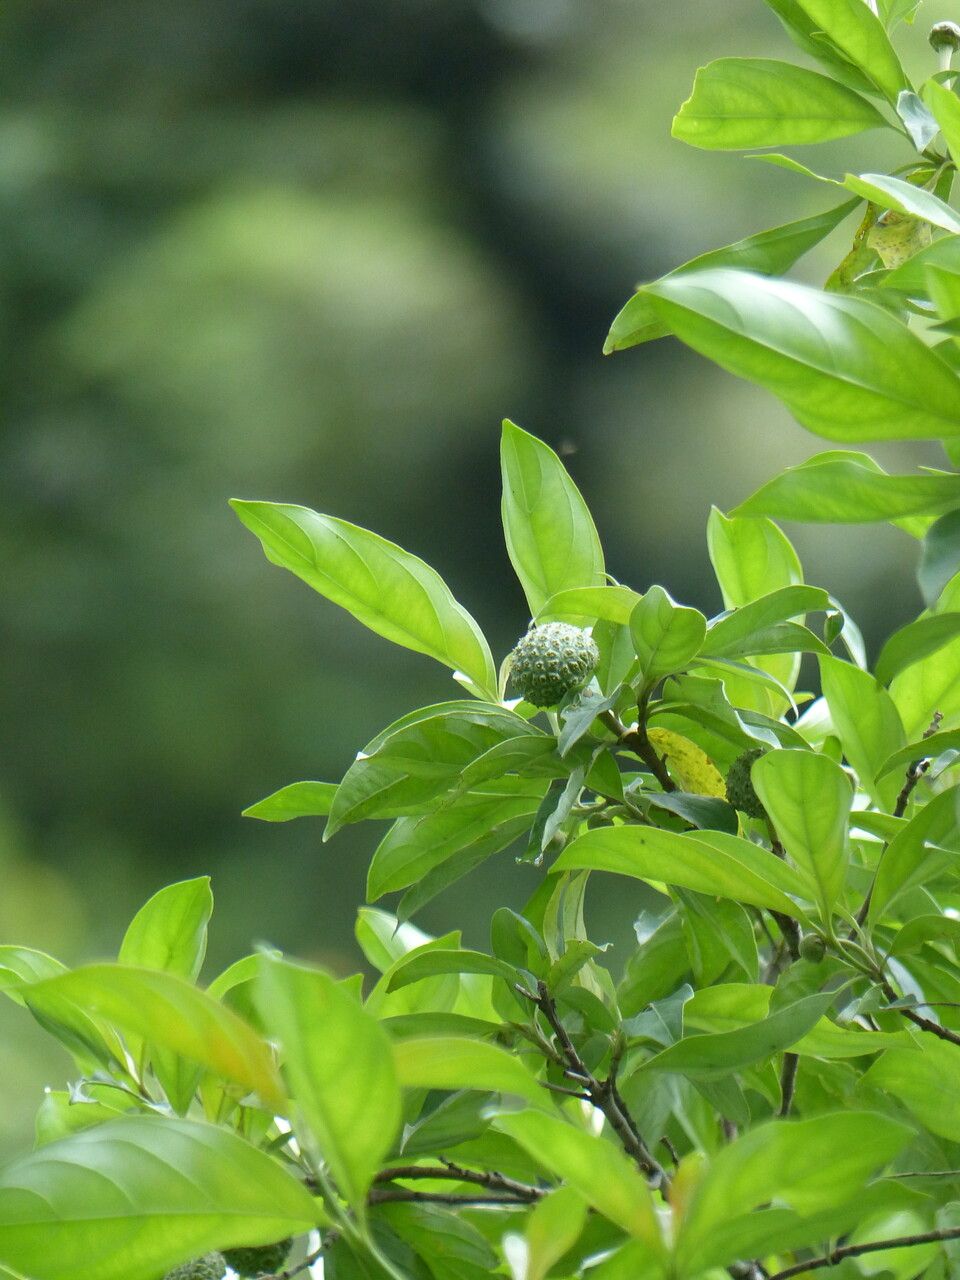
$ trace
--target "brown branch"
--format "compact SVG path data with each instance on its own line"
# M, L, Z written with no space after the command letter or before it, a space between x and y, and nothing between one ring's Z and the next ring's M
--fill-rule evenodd
M321 1247L309 1254L300 1262L278 1274L274 1280L293 1280L308 1270L323 1257L325 1247Z
M619 745L633 752L646 764L666 793L678 790L666 768L664 761L658 754L648 737L645 723L646 715L646 703L642 702L638 705L639 717L637 726L629 730L612 711L601 713L600 719L617 737Z
M452 1206L503 1205L523 1205L531 1203L528 1199L509 1194L465 1194L420 1192L401 1188L388 1187L380 1190L373 1190L368 1194L367 1201L370 1205L395 1202L428 1203Z
M889 1249L910 1247L956 1239L960 1239L960 1227L952 1227L928 1232L853 1245L841 1246L822 1256L794 1264L772 1275L769 1280L788 1280L792 1277L807 1272L837 1265L847 1258Z
M384 1183L398 1180L448 1180L474 1184L492 1191L508 1193L516 1198L531 1202L539 1199L546 1193L541 1188L514 1180L496 1171L480 1171L466 1168L449 1161L443 1161L439 1166L417 1165L393 1166L379 1171L374 1178L374 1183Z
M582 1084L582 1095L602 1112L624 1148L655 1187L667 1188L669 1184L668 1174L646 1145L633 1120L616 1084L616 1070L619 1058L618 1049L614 1048L610 1074L606 1080L599 1080L585 1064L565 1028L545 983L540 980L535 993L518 984L515 989L543 1014L558 1043L565 1076Z

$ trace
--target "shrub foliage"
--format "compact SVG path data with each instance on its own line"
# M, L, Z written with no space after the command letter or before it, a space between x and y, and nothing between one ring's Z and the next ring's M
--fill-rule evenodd
M325 818L325 841L350 822L389 820L368 868L368 900L396 894L391 910L360 908L356 937L378 979L371 989L263 948L200 983L212 897L205 878L170 885L133 919L115 962L68 969L47 955L12 945L0 948L2 989L66 1046L76 1065L68 1089L46 1093L38 1113L36 1148L0 1170L0 1271L20 1280L153 1280L240 1272L303 1275L321 1261L329 1280L475 1280L491 1271L521 1280L688 1280L701 1276L778 1280L817 1269L942 1280L960 1264L960 778L960 228L948 198L960 149L960 111L951 68L960 29L938 23L928 79L912 87L889 37L916 0L765 0L815 70L789 62L728 58L702 68L674 123L675 136L701 148L773 148L888 128L914 148L898 173L826 177L769 150L760 158L825 187L826 212L716 249L637 291L612 323L609 352L669 335L780 398L807 429L840 445L774 477L730 514L711 513L707 539L725 610L711 619L654 585L625 586L610 575L591 513L555 452L508 421L501 437L506 548L537 628L499 665L480 627L431 567L370 531L299 507L238 500L234 509L269 557L379 634L450 668L457 696L408 713L369 741L338 783L300 781L250 808L254 819ZM796 552L775 521L890 522L918 541L923 613L887 639L870 669L856 624L830 592L806 583ZM429 938L412 921L421 907L489 858L519 857L543 873L524 911L497 910L486 952L464 948L459 933ZM615 876L636 924L637 948L619 959L587 934L584 902L598 876ZM942 440L948 465L892 476L852 445L877 438ZM822 290L782 278L804 254L830 234L846 235L845 254Z

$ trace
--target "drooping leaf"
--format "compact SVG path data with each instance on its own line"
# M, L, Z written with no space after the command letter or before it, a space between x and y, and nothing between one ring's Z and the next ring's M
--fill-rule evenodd
M472 688L483 697L496 699L496 672L487 642L472 616L456 601L439 575L418 558L364 528L296 506L235 500L230 503L243 523L259 538L270 561L290 570L326 598L344 608L367 627L395 643L427 655L463 674Z
M337 787L335 783L312 781L301 781L284 787L245 809L242 816L273 822L284 822L298 817L325 816L329 813Z
M173 973L193 982L198 977L206 951L207 927L213 908L213 899L208 876L169 885L160 890L137 912L125 934L118 956L120 963Z
M374 1018L362 1009L347 989L325 973L264 955L258 979L257 1004L265 1025L282 1047L283 1068L306 1127L300 1141L314 1146L328 1165L340 1192L356 1209L363 1205L370 1183L391 1146L400 1122L400 1094L388 1037Z
M810 751L787 749L767 753L754 762L751 773L755 789L787 852L816 884L819 902L825 919L829 919L832 908L843 888L848 858L847 823L853 798L851 784L841 768L826 756Z
M550 871L600 870L678 886L802 917L802 912L787 894L792 891L802 892L802 885L791 876L789 869L772 854L750 842L716 832L699 831L696 835L680 834L654 828L633 826L589 830L571 842L555 861Z
M18 1159L0 1171L0 1260L35 1280L127 1280L156 1276L211 1249L264 1244L310 1229L324 1217L303 1185L269 1156L226 1129L192 1121L156 1116L130 1116L81 1131Z
M510 1115L502 1114L496 1118L495 1127L514 1139L546 1170L574 1188L587 1203L632 1236L644 1242L656 1257L661 1255L663 1247L650 1193L642 1177L618 1148L556 1117L536 1112L529 1111Z
M691 96L682 106L673 123L673 137L695 146L708 149L734 150L821 142L884 126L888 123L869 101L830 78L789 63L757 58L722 58L699 69Z
M816 434L843 441L890 438L952 437L960 433L960 383L951 369L893 314L864 299L820 291L800 284L719 268L667 278L645 288L659 316L682 341L730 372L762 385L782 399L800 423Z
M113 1025L117 1030L181 1057L251 1091L256 1091L267 1105L283 1108L284 1096L269 1049L248 1024L217 1001L175 975L122 965L96 964L77 969L26 988L23 993L28 1006L40 1016L58 1017L64 1006Z
M501 448L501 462L503 486L502 515L504 532L510 559L526 595L532 617L540 614L547 600L567 589L602 587L605 580L603 552L592 517L580 493L556 453L546 445L511 422L504 421Z
M785 274L797 261L819 243L859 205L859 199L853 199L822 213L756 234L719 249L701 254L675 270L672 275L714 267L725 267L777 276ZM665 336L670 331L658 318L648 297L641 290L626 303L613 321L603 349L608 354Z

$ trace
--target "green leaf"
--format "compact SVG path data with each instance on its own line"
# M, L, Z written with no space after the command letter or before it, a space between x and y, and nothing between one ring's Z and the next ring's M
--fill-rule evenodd
M873 925L888 915L893 904L912 888L929 882L946 867L956 865L957 854L948 850L955 848L960 838L960 787L952 787L938 794L926 804L890 842L883 854L877 872L871 900L868 918Z
M960 1141L960 1099L956 1087L960 1063L960 1047L931 1037L924 1037L922 1047L887 1050L864 1077L864 1083L887 1091L903 1102L922 1124L936 1134L954 1142Z
M922 153L934 139L939 131L939 125L928 108L917 94L909 90L904 90L898 95L896 110L917 150Z
M464 770L493 747L519 737L531 737L550 742L542 732L509 709L486 703L455 702L426 709L419 717L404 717L370 742L349 768L336 792L323 838L327 840L344 825L372 818L397 817L421 811L424 805L456 787Z
M894 781L875 781L885 760L906 742L905 735L896 706L889 694L872 675L851 664L833 656L820 657L820 670L823 692L830 710L834 731L839 738L847 760L856 771L863 787L880 808L892 809L900 786Z
M883 208L893 210L908 216L917 218L955 234L960 232L960 216L945 202L932 193L911 183L890 175L868 173L859 176L848 174L844 180L844 186Z
M931 266L941 267L956 272L960 267L960 238L950 235L935 240L927 247L919 251L898 268L882 274L877 284L884 289L892 289L912 297L925 298L927 294L926 269Z
M473 792L458 797L454 804L435 809L423 815L402 817L395 822L374 853L367 876L367 899L374 900L389 892L408 887L461 852L470 849L484 856L495 853L520 837L530 824L540 802L543 789L527 783L527 789L517 794Z
M36 1280L115 1280L157 1275L210 1249L263 1244L311 1229L323 1217L306 1189L274 1160L227 1129L168 1117L132 1115L75 1133L8 1164L0 1173L0 1260Z
M644 1242L656 1256L662 1255L663 1247L650 1192L640 1174L617 1147L553 1116L534 1112L524 1112L519 1114L499 1115L495 1122L496 1128L512 1137L547 1171L575 1189L589 1205L629 1234Z
M464 949L442 949L418 952L396 968L391 978L388 989L392 992L412 983L440 974L457 973L479 973L503 978L511 987L518 977L514 969L500 960L480 952Z
M825 645L808 629L785 620L810 611L827 609L829 597L822 589L797 585L782 588L746 605L715 621L710 626L702 652L703 656L732 658L769 654L808 651L828 653Z
M757 793L788 853L815 883L824 920L829 920L832 908L843 889L848 857L846 830L853 797L850 781L839 765L827 757L811 751L786 749L767 753L753 763L751 774Z
M27 1005L39 1016L57 1017L65 1004L74 1010L107 1021L124 1034L136 1036L154 1046L180 1056L229 1081L258 1093L266 1105L282 1109L285 1098L268 1048L248 1024L208 995L175 975L121 965L98 964L86 966L36 984L22 991Z
M863 523L902 519L913 516L936 516L960 504L960 475L951 472L916 475L888 475L865 453L830 451L815 456L796 466L788 468L759 489L732 512L734 516L767 516L810 523ZM919 532L914 525L909 532Z
M537 1108L551 1106L547 1093L517 1057L498 1047L479 1040L452 1036L433 1036L428 1038L412 1038L395 1041L392 1046L394 1061L399 1082L406 1087L456 1091L466 1089L507 1094L522 1098Z
M601 870L645 880L665 883L778 911L801 919L803 914L788 893L802 892L803 886L773 854L750 842L718 832L698 832L696 836L637 826L591 829L571 842L552 865L551 873L574 870Z
M876 662L877 679L882 683L887 683L901 671L941 649L947 644L960 637L960 611L935 614L921 618L895 632L885 643Z
M673 137L704 149L736 150L822 142L885 126L887 122L871 103L830 78L788 63L758 58L722 58L698 69L691 97L683 104L673 123Z
M660 586L652 586L635 607L630 617L630 628L645 683L651 686L661 677L679 670L686 666L698 653L706 635L706 618L698 610L676 605L666 591Z
M439 575L421 560L374 533L344 521L292 505L232 500L231 505L243 523L259 538L270 561L293 572L315 590L352 614L357 620L394 643L432 657L465 676L469 687L482 697L496 700L496 670L486 641L472 616L456 601Z
M124 964L173 973L190 981L197 980L206 951L208 923L213 911L213 899L208 876L171 884L157 892L136 914L126 932L118 956L119 961Z
M932 113L943 134L943 139L955 165L960 163L960 103L955 92L931 78L924 84L922 92L923 101Z
M885 761L880 770L878 777L893 772L903 772L911 764L926 757L934 758L948 751L960 751L960 729L933 734L918 741L910 743L896 752ZM0 961L2 961L2 949L0 949Z
M726 267L776 276L785 274L798 260L819 243L861 203L855 198L822 213L765 231L696 257L669 274L675 275L712 267ZM626 303L614 320L604 345L605 355L666 335L670 331L658 318L648 297L640 291Z
M337 787L335 783L312 781L303 781L287 785L242 811L242 816L273 822L284 822L298 817L325 816L329 813Z
M388 1037L373 1017L364 1011L346 988L324 972L263 955L257 986L257 1004L265 1026L281 1047L285 1074L307 1131L300 1130L301 1142L312 1143L329 1167L340 1192L356 1210L362 1210L368 1188L390 1148L401 1122L400 1095Z
M736 810L722 798L677 791L667 793L641 790L638 794L649 804L679 816L696 828L725 831L735 836L739 828Z
M497 1267L499 1260L484 1235L465 1217L437 1205L396 1203L379 1206L376 1220L387 1222L398 1237L412 1247L416 1254L406 1266L399 1266L395 1273L405 1277L429 1274L436 1280L485 1280ZM429 1265L429 1270L423 1266L424 1259Z
M811 1119L771 1121L758 1126L720 1151L710 1162L684 1220L676 1246L676 1263L681 1274L694 1275L742 1257L789 1247L782 1226L792 1224L793 1214L778 1218L777 1209L757 1211L772 1201L790 1206L797 1214L808 1216L851 1200L860 1193L866 1180L888 1164L913 1136L909 1128L881 1114L847 1111L840 1114L824 1114ZM774 1238L765 1243L772 1228ZM770 1226L763 1221L770 1214Z
M501 462L503 487L502 510L503 526L509 557L525 593L532 617L541 613L546 602L558 592L575 588L601 587L605 581L603 554L596 528L584 500L557 455L549 447L508 420L503 423Z
M601 619L617 624L628 625L631 613L641 597L637 592L620 585L608 585L599 587L586 587L572 588L560 591L546 602L537 615L537 621L563 617L594 620Z
M728 517L713 507L708 522L708 549L726 609L740 608L782 588L802 582L802 570L795 551L786 536L772 521Z
M767 1017L733 1030L715 1033L688 1035L644 1063L643 1071L663 1071L683 1075L690 1079L709 1079L736 1071L791 1047L803 1038L817 1023L835 1001L838 992L832 991L804 997L774 1012Z
M544 1280L550 1270L576 1243L587 1221L585 1200L573 1187L561 1187L544 1196L534 1207L527 1218L523 1235L508 1235L504 1240L504 1251L510 1264L514 1280Z
M872 93L876 88L874 82L856 68L850 57L825 36L822 26L805 11L802 0L765 0L766 4L779 18L787 33L797 46L813 58L829 68L835 78L863 92Z
M915 740L929 729L935 712L939 712L947 725L956 724L960 708L960 638L949 642L901 671L890 683L890 692L899 711L908 739ZM960 574L949 581L936 601L932 611L933 615L960 611Z
M814 433L844 441L890 438L951 437L960 433L960 383L953 371L895 316L865 299L823 292L803 285L730 270L710 270L668 278L645 288L661 318L682 341L729 371L763 386L781 398L800 423Z
M800 5L807 16L844 56L849 59L894 105L901 89L911 87L882 23L864 0L799 0Z
M67 966L43 952L29 948L0 944L0 990L18 1005L25 1005L21 987L67 972Z
M925 536L917 576L918 583L928 608L935 609L949 586L951 601L957 594L951 583L960 571L960 510L952 510L941 517L932 525Z

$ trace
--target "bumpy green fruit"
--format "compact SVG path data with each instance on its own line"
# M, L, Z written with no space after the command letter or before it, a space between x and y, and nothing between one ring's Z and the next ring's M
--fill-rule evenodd
M518 643L512 653L511 683L526 701L537 707L555 706L565 697L585 684L599 661L599 651L587 632L568 624L555 622L532 628Z
M225 1250L224 1257L229 1266L241 1277L256 1277L274 1274L282 1269L290 1253L293 1243L292 1238L287 1238L265 1246L242 1247Z
M211 1252L198 1258L192 1260L167 1273L163 1280L222 1280L226 1272L226 1264L223 1253Z
M729 803L735 808L751 817L764 818L765 811L753 786L750 772L753 763L764 753L762 748L748 750L740 755L732 764L726 778L726 796Z
M813 933L806 933L801 939L799 945L799 954L803 959L813 963L820 963L825 956L826 946L824 939L820 935Z

